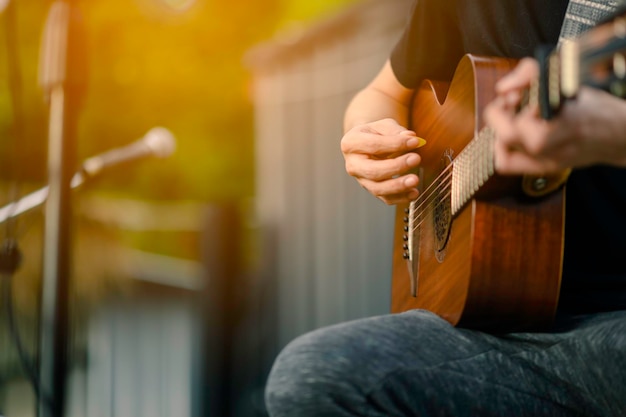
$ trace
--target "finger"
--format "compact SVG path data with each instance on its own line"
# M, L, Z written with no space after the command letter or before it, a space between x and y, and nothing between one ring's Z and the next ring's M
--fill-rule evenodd
M516 133L514 138L503 138L503 141L508 143L516 149L522 148L527 155L535 157L546 157L557 150L561 146L560 141L554 140L549 122L539 117L534 108L530 108L522 111L518 116L513 119L513 124L512 128Z
M513 90L517 90L525 88L530 85L533 81L537 79L539 72L539 68L536 60L531 58L522 58L513 70L503 77L496 83L495 87L497 94L505 94Z
M408 154L389 159L373 159L367 155L359 154L355 154L348 156L345 160L346 164L345 168L349 175L361 179L367 179L373 181L379 181L386 180L405 173L409 170L418 166L421 161L421 157L417 154L413 152L409 152Z
M378 120L363 125L364 128L372 133L377 133L384 136L389 135L396 135L400 134L404 132L410 132L414 134L411 130L399 124L395 119L391 118L386 118Z
M393 204L397 201L417 198L418 193L417 186L419 179L416 174L408 174L403 176L379 182L366 179L360 179L359 182L363 187L373 195L385 202Z
M417 137L413 131L405 130L400 133L391 135L382 135L376 132L361 129L361 130L352 131L343 138L341 142L341 149L344 155L354 153L358 153L378 156L383 157L390 154L401 153L417 149L425 144L425 140Z
M556 159L545 157L539 157L528 154L522 147L516 148L507 147L502 143L497 141L495 145L495 168L498 173L505 175L519 175L523 174L540 175L548 174L560 171L562 168Z
M379 197L379 199L388 205L393 205L397 204L408 203L415 200L419 196L419 192L416 190L411 190L410 192L391 195L383 197Z
M485 107L483 115L486 125L490 126L496 133L496 141L499 142L507 147L515 147L519 145L518 140L514 127L515 112L507 106L503 97L498 97Z

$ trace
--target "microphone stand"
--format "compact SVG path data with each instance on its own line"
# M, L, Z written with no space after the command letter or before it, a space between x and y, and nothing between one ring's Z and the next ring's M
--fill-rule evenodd
M65 410L68 368L69 312L69 292L71 256L71 227L72 209L70 198L72 171L75 159L77 110L71 83L67 80L76 75L69 61L70 53L76 53L70 41L70 32L74 31L73 18L73 6L69 0L56 0L51 5L45 26L41 52L40 83L47 97L49 106L48 137L48 192L45 210L43 267L43 278L41 298L39 392L38 417L63 417Z
M162 127L153 127L140 140L120 148L116 148L86 159L72 177L70 183L70 190L78 188L110 167L145 157L153 157L164 158L170 156L176 147L174 135L167 129ZM0 224L1 224L44 204L48 198L51 186L47 185L23 197L0 208Z
M8 204L0 208L0 224L6 222L34 209L43 205L48 198L50 187L47 185L37 190L32 192L16 201ZM71 190L82 186L90 177L86 175L80 170L73 175L70 185Z

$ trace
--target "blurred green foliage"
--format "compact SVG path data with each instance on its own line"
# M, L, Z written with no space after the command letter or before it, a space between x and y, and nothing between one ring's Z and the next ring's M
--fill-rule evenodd
M85 62L83 99L79 107L77 155L76 166L87 157L134 142L154 126L165 126L177 136L177 151L169 158L161 160L152 159L114 169L97 179L90 190L108 196L148 201L148 211L156 207L155 200L209 203L225 201L249 201L254 195L254 149L253 110L250 96L252 75L242 62L245 53L259 43L266 41L285 28L306 25L356 0L146 0L76 0L84 22L84 46L72 58L72 62ZM8 8L0 11L0 207L47 183L47 106L38 79L42 36L51 0L11 0ZM128 286L124 276L127 249L136 249L186 259L199 259L201 231L192 228L169 231L138 231L83 216L76 223L72 292L76 310L95 305L102 295L126 290ZM34 351L41 287L44 218L41 211L21 217L15 229L0 227L0 239L15 233L24 254L24 261L15 277L13 293L16 315L30 325L21 327L30 351ZM0 407L2 403L2 378L18 372L15 349L0 352ZM99 210L109 210L112 217L121 217L118 211L99 203ZM187 216L201 225L202 213L192 212ZM246 256L253 257L254 246L249 244ZM8 339L0 325L0 341ZM86 315L76 314L74 320L84 320Z
M76 166L86 158L133 142L157 125L170 129L177 138L177 151L166 160L150 159L134 164L122 165L101 175L87 190L82 190L75 231L75 294L87 303L124 279L124 250L135 249L186 259L199 260L203 222L202 204L237 202L249 209L254 193L254 138L251 93L252 73L243 63L245 52L295 26L303 28L356 0L75 0L82 17L84 34L79 40L83 47L72 52L71 63L87 63L83 71L78 71L84 81L82 100L78 108ZM38 78L43 30L52 0L11 0L9 7L0 12L0 207L47 183L47 106ZM44 214L42 210L20 217L15 228L0 227L0 238L13 234L23 248L25 261L19 272L15 292L16 304L30 315L36 314L40 289ZM164 217L156 202L166 205L192 202L196 210L165 209L176 217L170 224L186 223L194 226L157 230L139 230L127 226L130 222L162 225ZM245 259L255 258L254 243L246 245ZM130 208L122 204L126 200L147 202ZM86 208L88 197L96 195L96 202Z
M78 53L87 64L84 99L79 109L77 163L87 157L136 140L152 127L158 125L169 128L177 138L177 153L165 160L152 160L114 170L98 180L98 189L121 195L152 199L189 199L207 201L232 200L251 196L254 191L254 170L252 110L249 94L250 73L242 64L243 54L256 44L269 38L292 22L308 22L355 0L196 0L85 0L76 2L83 15L85 35L84 49ZM42 32L50 2L38 0L13 0L8 9L0 14L0 180L38 184L45 182L47 141L46 108L37 79Z

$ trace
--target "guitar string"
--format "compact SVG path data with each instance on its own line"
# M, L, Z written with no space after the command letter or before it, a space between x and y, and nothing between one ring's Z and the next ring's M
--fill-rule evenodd
M424 219L419 219L422 214L425 216L430 208L434 208L438 205L437 201L441 202L443 198L447 197L451 194L450 179L452 175L452 172L448 172L444 178L440 178L441 174L431 184L431 186L437 182L438 182L437 187L430 192L424 195L423 202L421 202L419 206L414 209L413 216L410 217L412 222L418 221L418 224L409 231L413 232L423 223ZM452 165L450 165L441 173L445 174ZM442 190L445 194L442 199ZM426 206L422 207L427 202ZM433 197L428 201L431 196Z
M409 232L412 233L416 231L423 223L426 219L426 214L428 213L427 211L423 211L424 217L412 228L411 228ZM443 203L444 199L450 196L451 194L451 188L448 188L449 192L445 193L443 196L436 204L433 202L434 206L432 208L433 210L437 208L439 205ZM431 208L432 204L428 206L427 205L427 210Z
M423 192L422 191L415 201L416 204L418 200L425 200L432 194L438 191L438 189L441 185L441 183L451 176L451 172L449 173L446 171L450 170L450 165L443 170L440 173ZM420 206L425 202L421 202L416 209L416 210L420 208ZM431 189L432 185L436 185L436 189ZM440 178L445 175L447 175L446 178Z
M412 222L418 221L416 226L411 229L411 232L415 231L424 221L419 216L426 215L433 204L432 200L426 206L422 208L432 195L441 202L452 193L450 181L448 181L452 175L452 170L454 166L459 160L459 158L470 146L479 147L486 141L490 142L494 139L491 130L483 128L474 139L471 140L461 152L435 179L420 196L422 201L414 209L410 218ZM470 153L469 156L471 159L469 166L477 166L479 161L484 158L485 155L481 153ZM441 189L447 190L447 194L441 198ZM430 188L436 184L434 189Z
M419 214L420 211L422 211L422 205L426 203L429 197L440 191L440 188L446 186L443 182L450 178L452 174L451 170L452 164L450 164L435 178L423 193L421 193L415 203L419 200L425 200L420 202L418 206L414 208L414 213ZM433 185L437 185L434 189L430 189ZM412 221L416 220L416 218L411 218ZM427 204L426 208L429 206Z

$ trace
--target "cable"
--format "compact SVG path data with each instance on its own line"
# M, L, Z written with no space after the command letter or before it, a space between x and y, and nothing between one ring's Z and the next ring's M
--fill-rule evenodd
M41 392L39 379L34 360L28 356L27 352L18 329L17 323L14 311L12 292L12 283L13 277L20 265L22 260L22 254L15 240L7 237L0 248L0 270L2 286L2 297L7 319L8 328L10 336L14 343L17 351L20 363L30 382L37 398L42 398L48 406L53 407L54 403L53 399Z

